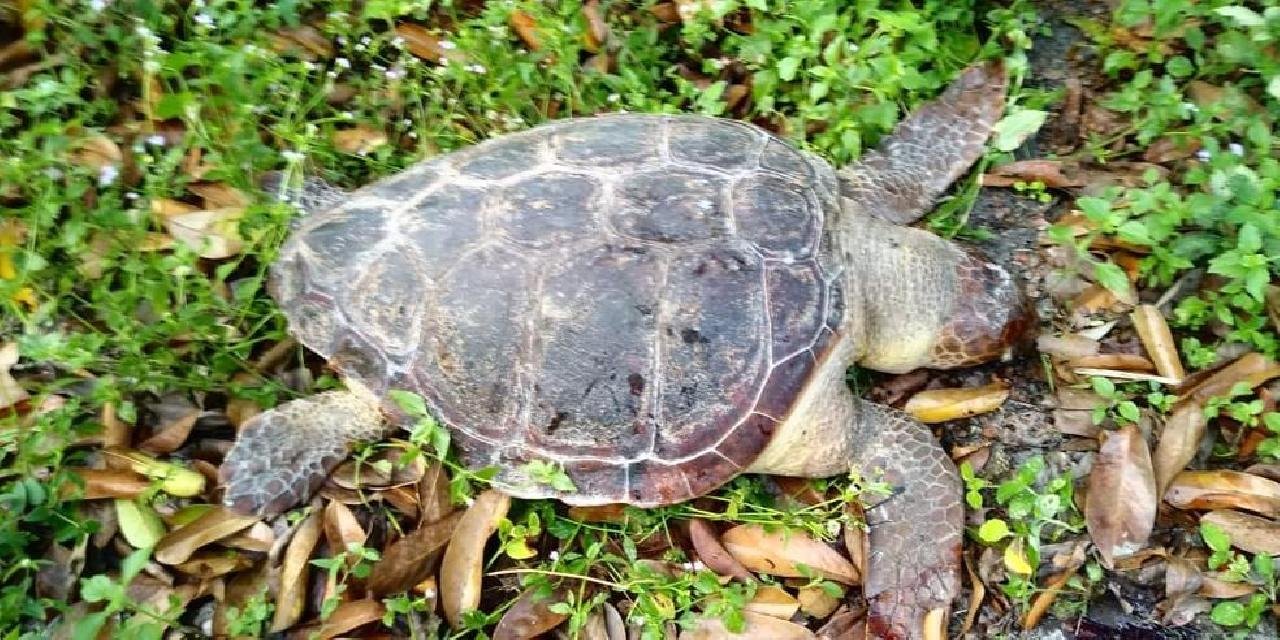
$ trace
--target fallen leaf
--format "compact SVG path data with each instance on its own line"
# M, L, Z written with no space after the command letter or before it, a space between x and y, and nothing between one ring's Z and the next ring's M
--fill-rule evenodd
M528 589L520 595L507 611L494 629L493 640L532 640L555 628L568 618L567 614L555 612L550 609L551 605L569 600L564 594L559 592L543 593L536 589Z
M595 506L576 506L568 508L568 514L571 519L582 522L589 522L621 524L625 523L627 519L626 509L628 505L615 503Z
M1203 515L1200 522L1208 522L1222 529L1229 537L1232 545L1252 554L1280 555L1280 522L1262 517L1230 510L1216 510Z
M345 505L339 502L330 500L324 511L324 534L330 549L337 551L344 551L355 546L363 546L368 536L357 520L354 513ZM354 564L356 558L350 558Z
M119 166L123 161L123 154L119 146L113 141L105 136L99 134L89 136L79 141L72 152L70 158L71 162L78 165L101 171L108 167Z
M803 586L798 589L797 596L800 611L817 619L824 619L832 614L839 606L843 597L842 590L839 596L833 595L820 586Z
M1165 319L1156 306L1148 304L1137 305L1130 317L1147 353L1151 357L1156 369L1163 376L1180 381L1186 376L1179 357L1177 347Z
M1271 517L1280 517L1280 483L1258 476L1230 470L1184 471L1176 475L1164 496L1165 501L1178 508L1206 510L1225 509L1243 509Z
M331 138L335 148L340 152L357 155L365 155L388 143L387 134L383 130L363 124L359 124L354 127L334 131Z
M344 636L358 628L381 620L385 612L385 607L379 602L370 598L340 603L325 621L317 627L305 627L290 634L291 640L329 640L338 636Z
M100 469L77 468L67 470L83 482L84 487L81 499L88 500L107 498L135 498L150 488L151 482L143 476L130 470L118 469ZM69 484L63 487L63 497L68 497L76 491L76 485Z
M1059 573L1051 578L1046 585L1045 589L1037 594L1022 621L1022 627L1026 632L1037 626L1067 582L1075 575L1079 567L1073 567L1065 571Z
M322 533L322 516L319 510L313 509L295 529L286 549L279 571L279 585L275 599L276 607L270 630L274 632L284 631L295 624L300 620L304 610L309 586L308 571L312 554Z
M986 586L974 570L972 558L969 554L964 554L964 566L970 581L971 590L968 609L961 627L959 637L966 637L976 620L986 593Z
M138 449L144 452L152 454L163 454L170 453L178 449L186 441L200 414L199 408L192 405L177 407L179 411L167 416L162 416L163 422L156 430L152 436L138 445Z
M225 183L217 182L198 182L187 185L187 190L203 199L203 209L242 208L249 206L252 202L248 195L240 190Z
M187 561L174 566L174 570L205 580L209 580L251 567L255 560L246 554L219 552L199 553Z
M480 603L484 546L497 527L499 521L505 517L510 505L510 497L498 491L490 489L479 495L458 521L455 533L445 551L439 577L440 599L446 618L454 629L461 629L461 614L476 609Z
M1206 574L1197 594L1204 597L1214 599L1234 599L1250 595L1256 591L1256 587L1248 583L1219 578L1211 574Z
M1194 457L1207 428L1207 419L1200 404L1195 402L1181 404L1175 407L1171 415L1166 419L1154 454L1153 461L1158 493L1163 496L1176 475L1181 472Z
M208 259L222 259L236 255L243 249L244 243L239 234L239 222L245 210L238 208L225 208L212 210L201 210L167 216L164 221L167 232L177 241L197 252L200 257Z
M981 186L994 187L1011 187L1018 183L1042 182L1047 188L1057 188L1080 187L1086 184L1085 177L1081 172L1078 162L1061 160L1034 159L1013 162L993 169L981 177Z
M587 28L583 35L585 48L592 53L596 52L607 43L609 36L609 27L602 14L599 0L586 0L581 7L587 23Z
M1146 546L1154 524L1159 500L1149 450L1140 430L1132 423L1112 432L1105 432L1089 478L1085 514L1088 531L1107 568L1113 568L1115 558L1130 555Z
M1135 372L1147 372L1156 371L1153 363L1145 357L1134 354L1096 354L1096 355L1080 357L1072 360L1068 363L1070 367L1077 369L1086 369L1093 368Z
M518 9L512 11L510 18L511 25L516 33L528 48L532 51L538 51L541 47L540 38L538 34L536 21L528 14Z
M1056 392L1056 407L1053 413L1053 421L1056 429L1064 434L1093 438L1098 435L1100 427L1092 422L1093 411L1098 407L1107 406L1106 400L1091 391L1062 386L1059 386Z
M127 542L136 549L155 547L158 542L165 536L166 530L162 521L151 506L130 498L115 499L116 514L120 532Z
M1075 334L1069 334L1060 336L1045 334L1037 337L1036 344L1036 351L1067 360L1096 355L1101 350L1098 340Z
M187 561L195 551L207 544L214 542L248 527L260 519L255 516L238 515L220 506L213 508L192 522L171 532L158 542L154 556L157 561L164 564L174 565Z
M27 393L11 375L10 370L19 361L19 350L16 342L7 342L0 345L0 409L5 409L25 400L29 397Z
M1007 383L1001 381L978 387L928 390L916 394L906 403L904 410L918 420L925 423L935 423L969 417L998 410L1009 397L1009 387Z
M1143 159L1148 162L1155 163L1163 163L1188 158L1195 154L1202 146L1198 138L1193 136L1171 136L1162 137L1152 142L1144 151Z
M694 627L680 633L679 640L758 640L762 639L777 640L812 640L816 638L815 634L803 626L751 611L743 611L744 627L741 633L730 632L718 617L699 617Z
M308 25L304 25L279 30L269 35L272 50L281 54L294 54L305 60L312 61L333 58L334 50L331 41L317 29Z
M371 592L380 595L392 594L405 591L429 577L435 570L443 550L450 540L461 516L461 512L455 512L445 518L426 524L402 537L385 549L370 575L368 587Z
M797 565L805 565L810 571L828 579L847 584L856 584L859 580L857 571L848 560L824 543L796 531L771 533L757 525L739 525L725 532L721 541L726 550L748 570L786 577L807 577Z
M417 489L419 497L419 517L421 523L432 523L442 519L454 511L449 492L449 484L450 480L447 472L439 462L434 462L426 468L422 477L417 484Z
M753 598L743 606L744 610L762 614L785 620L789 620L800 608L800 602L783 589L773 585L762 585L757 590Z
M698 518L694 518L689 521L689 528L690 538L698 557L707 568L720 575L746 580L750 580L752 576L720 543L711 525L704 520Z
M395 26L395 33L404 40L406 47L412 55L422 59L437 63L448 61L460 62L466 59L464 54L455 48L446 48L441 44L442 40L422 26L410 23L402 23Z
M1275 377L1280 375L1280 364L1256 352L1250 352L1181 393L1179 400L1206 403L1213 397L1227 395L1235 385L1243 383L1251 389Z
M1015 538L1011 543L1006 546L1002 555L1005 568L1012 573L1022 576L1029 576L1036 572L1036 568L1031 566L1023 546L1022 538Z
M190 497L198 495L203 491L205 484L205 477L197 472L183 467L175 463L163 462L141 452L115 448L105 449L109 466L119 467L124 466L145 476L160 482L160 488L171 495L182 497Z

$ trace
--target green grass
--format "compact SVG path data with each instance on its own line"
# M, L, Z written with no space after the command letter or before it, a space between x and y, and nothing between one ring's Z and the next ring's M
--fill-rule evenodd
M21 377L39 411L0 411L0 597L0 637L40 637L44 624L72 605L37 593L37 578L52 544L75 549L99 528L83 502L61 496L68 468L91 461L105 406L132 425L161 394L197 395L214 408L235 397L272 407L292 394L280 381L253 373L252 359L287 336L283 318L265 291L265 272L288 229L293 210L256 196L254 180L264 170L287 168L353 187L393 173L416 161L548 119L608 111L693 112L754 120L842 165L872 146L909 107L937 92L955 72L977 58L1005 55L1016 82L1023 77L1036 16L1023 2L1000 8L938 0L917 2L718 0L684 23L664 23L648 3L601 2L611 35L603 49L594 44L579 0L472 3L424 0L199 2L25 0L0 11L5 34L19 34L36 53L21 71L0 66L0 333L19 344ZM1103 105L1131 120L1121 149L1099 139L1088 151L1098 161L1133 155L1163 135L1199 140L1209 160L1174 179L1107 194L1081 207L1106 232L1152 248L1142 267L1146 285L1161 288L1196 266L1225 278L1221 293L1191 296L1176 309L1187 363L1207 366L1218 342L1243 342L1275 356L1278 342L1266 314L1267 284L1280 254L1280 220L1274 214L1280 177L1273 126L1280 92L1275 49L1280 17L1221 2L1125 2L1115 16L1122 27L1155 17L1154 37L1145 51L1119 46L1104 25L1082 24L1103 49L1105 69L1116 85ZM520 504L501 533L504 550L542 536L562 549L556 559L541 557L525 580L529 587L548 590L552 574L597 572L646 619L650 635L703 609L733 621L750 589L720 586L707 571L670 577L636 563L635 543L693 516L782 525L825 537L858 487L836 481L830 500L816 507L791 506L766 495L758 481L743 477L718 494L714 512L687 506L631 514L627 525L582 524L547 503ZM255 196L231 229L244 246L228 258L203 259L197 246L147 250L169 233L152 204L174 200L200 204L189 187L200 180L229 184ZM89 567L73 597L102 606L80 626L86 634L118 612L121 630L150 638L177 624L181 611L142 610L122 590L142 560L88 547ZM434 35L452 61L444 65L414 55L394 27L408 22ZM977 186L972 181L932 221L942 232L960 232ZM384 133L388 142L363 153L343 152L333 134L359 127ZM1226 87L1222 104L1189 109L1188 82L1199 79ZM255 599L233 617L241 630L260 629L270 606ZM399 622L424 603L405 595L389 600L388 622ZM1070 496L1069 488L1023 485L1020 500ZM1028 111L1044 108L1054 96L1019 89L1013 100ZM576 592L568 611L578 623L602 593ZM534 24L536 51L510 26L516 10ZM491 626L502 607L467 620L475 628ZM730 106L733 85L750 85L748 95ZM115 170L96 159L119 152ZM1022 600L1032 585L1012 585ZM613 63L598 71L602 49Z

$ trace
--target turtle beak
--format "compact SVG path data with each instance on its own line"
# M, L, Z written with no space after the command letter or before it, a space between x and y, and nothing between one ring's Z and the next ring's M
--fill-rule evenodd
M973 253L965 253L957 267L954 300L951 313L935 344L929 366L936 368L963 367L998 359L1003 360L1011 359L1021 348L1028 344L1038 321L1034 308L1017 279L1008 269Z

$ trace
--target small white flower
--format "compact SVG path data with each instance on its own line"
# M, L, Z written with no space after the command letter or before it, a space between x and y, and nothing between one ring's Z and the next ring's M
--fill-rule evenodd
M618 93L612 93L607 96L606 100L610 103L616 103L620 101L621 97Z
M337 43L344 46L349 42L345 36L339 35L336 39ZM335 14L330 14L331 18Z
M456 49L457 45L453 42L448 40L441 40L438 44L439 48L443 50L451 50Z
M1208 150L1201 149L1196 152L1196 157L1201 161L1207 162L1211 159L1211 155Z
M193 20L200 25L207 28L212 28L216 22L210 14L204 13L199 13L194 16Z
M119 169L114 165L106 165L100 168L98 178L99 186L109 186L115 182L119 175Z
M334 60L335 66L345 69L350 69L351 65L350 61L344 57L339 57Z
M478 74L483 74L487 72L487 68L480 64L471 64L466 67L467 71Z
M306 157L301 153L295 150L286 150L281 153L281 155L287 162L300 162Z
M386 70L385 74L388 80L402 80L407 74L406 70L403 67L395 66Z
M158 146L162 146L167 142L164 136L160 134L154 134L146 137L146 143L151 145Z
M1231 142L1228 146L1228 150L1233 154L1237 156L1244 156L1244 147L1239 143Z
M125 198L131 201L136 200L140 197L138 193L131 191L125 193Z
M400 49L404 48L405 40L399 36L395 36L390 42L392 47Z
M109 0L90 0L88 4L91 11L97 13L102 11L109 5Z
M548 554L548 558L554 562L559 560L560 556L558 550L552 549Z
M301 65L308 71L315 70L316 66L315 62L303 60Z
M839 520L828 520L825 524L828 535L832 537L836 536L839 532L841 526Z
M408 118L404 118L401 122L402 126L409 127L413 125L413 123L412 119Z

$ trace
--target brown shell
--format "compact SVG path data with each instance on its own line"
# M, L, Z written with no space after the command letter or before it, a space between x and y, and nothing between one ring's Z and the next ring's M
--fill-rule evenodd
M297 335L311 348L378 393L396 387L420 393L454 434L464 460L474 468L497 464L504 489L524 497L556 496L575 504L669 504L707 493L734 476L757 458L829 347L844 313L838 276L829 255L831 218L838 209L833 169L748 124L693 116L620 115L556 122L438 157L356 192L338 207L310 216L285 246L275 270L275 290ZM534 459L561 463L578 490L563 495L529 480L523 468Z

